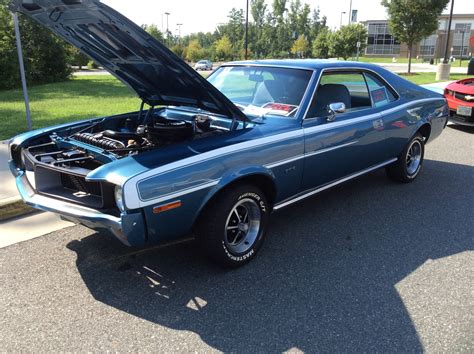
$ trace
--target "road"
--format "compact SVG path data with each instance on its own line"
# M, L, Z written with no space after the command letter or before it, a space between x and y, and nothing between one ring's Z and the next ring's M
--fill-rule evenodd
M223 271L204 260L192 242L145 250L131 249L121 245L109 235L74 226L36 239L0 249L0 351L175 351L276 352L289 350L347 352L379 351L402 352L412 351L453 352L474 350L474 216L474 130L448 127L440 138L427 146L424 169L416 181L408 185L396 184L387 179L383 171L377 171L314 197L275 214L262 252L251 264L237 270Z

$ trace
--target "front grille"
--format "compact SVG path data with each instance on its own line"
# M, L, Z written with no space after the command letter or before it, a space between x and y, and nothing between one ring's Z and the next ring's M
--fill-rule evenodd
M466 102L473 102L474 104L474 99L469 100L465 97L467 96L474 97L474 95L465 94L456 92L454 92L454 94L455 98Z
M101 187L100 183L94 182L88 182L82 177L74 175L69 174L61 173L61 183L63 187L75 191L80 192L97 196L101 196Z
M456 111L454 110L450 110L450 118L454 119L455 120L472 123L474 123L474 108L473 110L470 117L468 116L464 116L458 115Z

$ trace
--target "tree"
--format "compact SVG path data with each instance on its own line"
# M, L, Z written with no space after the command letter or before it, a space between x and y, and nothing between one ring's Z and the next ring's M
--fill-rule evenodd
M195 62L201 59L202 53L202 48L198 40L194 39L189 42L189 44L186 49L186 59L191 62Z
M329 58L330 54L332 39L332 33L329 28L325 27L325 28L321 29L313 42L312 47L312 55L316 58L322 58L326 59Z
M90 59L77 48L71 45L66 44L66 48L68 59L67 59L69 64L74 66L78 66L81 71L82 67L87 65Z
M408 50L408 73L411 73L411 64L413 45L435 32L438 27L438 18L450 0L382 0L382 5L386 7L389 19L389 26L392 33L398 40L407 44Z
M232 44L228 36L224 35L221 39L217 40L214 44L214 47L217 60L228 60L232 58Z
M21 32L26 75L29 84L39 84L66 80L71 75L71 70L68 64L67 59L66 44L47 29L26 17L19 14L19 23ZM0 89L6 89L18 87L20 86L19 66L17 56L15 38L12 17L6 6L7 2L3 0L0 0Z
M251 0L251 13L254 21L254 25L255 31L250 31L249 34L255 34L254 38L249 42L253 44L254 50L258 56L263 54L261 53L264 52L265 48L264 40L262 40L262 36L265 22L265 18L267 7L264 0Z
M300 35L297 40L296 39L291 49L291 52L297 56L300 57L304 58L306 55L309 49L309 44L307 40L304 35Z
M365 48L367 36L367 32L365 27L361 24L351 24L346 26L342 26L338 31L336 31L332 37L331 46L332 52L336 57L341 57L345 60L354 54L357 50L357 42L361 43L359 50L361 51Z
M162 43L165 43L164 36L163 34L158 28L155 24L148 25L144 24L143 26L142 24L142 28L153 37Z

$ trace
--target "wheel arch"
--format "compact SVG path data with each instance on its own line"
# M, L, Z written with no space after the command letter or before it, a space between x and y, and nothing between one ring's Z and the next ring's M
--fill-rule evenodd
M420 133L424 138L424 143L426 144L429 140L431 133L431 124L429 123L424 123L417 129L416 133Z
M256 171L238 175L233 178L223 178L224 182L217 185L207 196L201 205L193 221L193 227L208 205L217 197L231 188L243 184L251 184L261 189L264 194L271 209L273 209L277 194L277 187L274 176L268 171L261 171Z

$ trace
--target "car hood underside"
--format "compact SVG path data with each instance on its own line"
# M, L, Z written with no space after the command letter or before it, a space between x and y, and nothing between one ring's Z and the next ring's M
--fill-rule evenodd
M141 28L121 14L97 0L13 0L10 4L10 10L30 17L51 30L68 42L78 48L135 91L144 102L153 106L160 105L191 106L239 120L246 121L247 117L228 99L218 90L181 59Z

